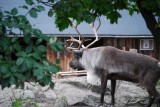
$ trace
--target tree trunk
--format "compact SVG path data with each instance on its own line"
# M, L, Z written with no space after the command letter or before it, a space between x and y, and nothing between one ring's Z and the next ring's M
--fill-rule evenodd
M156 28L157 22L155 18L155 16L154 16L152 11L148 10L147 9L142 7L142 2L144 2L140 0L136 0L138 1L136 2L141 13L145 21L148 28L152 34L154 38L155 43L154 47L156 48L154 49L156 54L155 58L159 60L160 60L159 53L160 55L160 28Z

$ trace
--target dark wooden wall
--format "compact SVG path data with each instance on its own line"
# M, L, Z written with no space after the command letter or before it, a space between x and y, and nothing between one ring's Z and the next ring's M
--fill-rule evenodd
M156 56L156 54L155 50L140 50L140 38L101 38L97 43L92 46L92 47L105 46L113 46L120 49L124 50L129 51L129 49L137 49L138 54L139 53L148 55L154 57ZM51 62L55 62L58 57L61 61L60 66L61 64L62 70L62 72L68 71L72 71L73 70L69 67L69 63L73 56L73 53L66 50L63 51L58 53L54 52L49 48L51 47L48 47L47 56L47 57ZM61 38L59 39L63 42L65 42L66 38ZM89 40L88 42L90 42Z
M151 56L155 58L156 54L155 50L144 50L140 50L140 38L104 38L103 41L104 44L102 45L107 46L113 46L120 49L124 50L129 51L129 49L137 49L137 52L143 54ZM153 48L155 49L155 47Z

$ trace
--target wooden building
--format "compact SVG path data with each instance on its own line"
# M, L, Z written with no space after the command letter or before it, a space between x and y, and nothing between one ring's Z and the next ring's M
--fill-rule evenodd
M107 46L111 46L127 51L132 51L143 54L151 56L155 58L156 54L155 49L155 44L153 38L153 36L149 35L127 35L129 36L123 35L109 35L99 34L100 40L93 45L92 47ZM55 62L56 58L60 59L61 60L61 64L62 70L63 72L68 71L72 71L72 70L69 66L69 62L72 58L73 56L72 52L69 52L66 50L63 51L58 53L53 52L48 46L48 52L47 54L48 58L51 62ZM94 41L94 35L88 34L83 36L86 38L92 40L87 42L86 44L90 43L93 39ZM57 38L63 42L65 42L66 39L68 39L68 37L63 35L55 35L59 37ZM71 36L77 37L77 35L73 35Z

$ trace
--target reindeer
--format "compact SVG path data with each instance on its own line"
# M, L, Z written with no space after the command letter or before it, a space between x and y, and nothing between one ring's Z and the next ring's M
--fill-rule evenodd
M160 95L156 89L155 87L160 77L160 62L157 60L149 56L137 53L133 53L128 51L121 50L110 46L99 47L87 49L89 47L94 44L98 40L98 36L96 30L93 25L94 24L90 24L90 26L94 32L96 37L96 39L88 45L86 46L83 45L84 41L79 40L72 37L73 38L66 40L69 42L76 42L80 44L81 45L77 48L72 48L72 45L68 47L68 49L72 49L73 52L74 50L74 57L71 62L70 60L69 66L74 69L83 69L87 70L87 80L97 81L92 78L92 76L99 78L101 82L101 92L100 103L96 106L99 107L105 107L104 98L106 88L107 84L107 80L111 80L111 101L110 106L114 106L115 102L115 98L114 96L115 94L116 80L120 80L127 81L134 83L138 83L142 85L147 91L149 95L149 99L148 103L145 107L151 107L151 106L156 98L157 103L157 107L160 107ZM77 30L76 26L73 27Z

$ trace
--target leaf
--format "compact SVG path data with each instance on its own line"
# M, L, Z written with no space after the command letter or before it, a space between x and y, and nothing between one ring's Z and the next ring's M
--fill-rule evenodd
M38 37L39 37L40 34L42 34L41 30L37 29L34 29L33 32L34 35Z
M27 72L31 69L29 68L28 67L26 63L23 63L22 66L21 64L19 69L21 73L22 72L23 74L23 72Z
M36 48L40 49L38 50L43 53L46 52L47 49L46 48L44 45L41 45Z
M18 12L17 8L13 8L11 11L11 14L14 15L18 14Z
M7 78L11 76L12 75L10 71L7 71L3 76L3 78Z
M49 44L49 46L50 46L52 50L57 51L58 51L55 44Z
M18 39L17 35L16 37L15 35L13 38L12 36L11 42L13 43L17 41Z
M45 8L43 6L39 5L36 7L41 11L45 11Z
M16 73L18 70L18 66L14 65L10 67L10 70L12 73Z
M33 34L39 38L40 38L48 42L49 41L49 37L48 36L43 34L41 30L37 29L34 29L33 32Z
M50 71L55 74L56 73L59 71L58 67L54 66L50 66L46 68L48 69L46 70Z
M24 36L30 36L32 31L32 27L31 24L28 23L28 21L24 21L28 24L24 24L23 30L24 34Z
M45 76L43 79L43 83L46 85L48 85L49 84L51 80L51 76Z
M4 11L4 13L11 15L11 12L7 11Z
M55 0L48 0L49 2L53 2L53 4Z
M44 78L44 74L43 69L37 69L33 71L34 76L36 76L37 80L40 80Z
M0 66L0 72L4 74L8 72L8 67L6 66Z
M56 64L60 64L60 59L56 59Z
M85 20L87 23L91 23L95 21L95 17L92 16L92 15L87 15L85 18Z
M52 44L56 42L57 40L57 38L55 37L53 37L49 39L49 44Z
M39 38L38 41L37 39L35 45L40 45L38 44L42 43L43 39Z
M24 62L24 58L22 57L21 57L17 59L16 64L19 65L20 65Z
M21 8L26 9L28 9L28 6L24 5L22 6L21 7Z
M25 58L25 61L26 65L30 68L32 68L34 64L36 61L33 59L29 57L30 58Z
M51 48L52 49L55 51L62 51L64 49L63 44L61 41L57 41L57 42L53 44L49 44L49 45Z
M28 45L25 50L26 50L26 53L31 53L33 48L33 45Z
M117 11L111 11L113 12L108 13L106 17L108 18L106 19L110 19L110 22L111 24L116 23L118 22L118 18L121 18L121 16L119 12Z
M16 84L16 80L15 76L11 75L13 76L10 76L9 81L10 84Z
M28 72L26 72L24 76L25 76L26 80L29 80L31 77L32 76L30 71Z
M36 62L33 64L34 68L39 68L43 67L43 64L38 62Z
M68 28L70 24L70 20L66 18L61 19L61 17L59 17L55 19L55 23L57 27L58 27L60 31L62 31L67 28ZM69 20L69 21L68 22L68 20Z
M50 88L53 89L55 85L55 83L51 81L50 84Z
M25 0L25 2L29 5L33 5L35 3L31 0Z
M27 44L31 44L31 39L32 39L31 35L25 35L23 38L24 42Z
M44 59L43 63L45 66L49 66L49 62L45 60Z
M0 17L4 16L3 15L3 12L1 10L0 12Z
M63 43L59 41L58 40L56 44L58 45L56 45L58 49L58 51L62 51L64 49L63 44Z
M16 56L22 57L26 57L28 55L23 51L21 51L17 53Z
M32 54L33 58L34 58L38 60L41 60L41 58L39 54L38 53L34 53Z
M40 34L42 35L38 36L47 42L49 41L49 37L46 35L44 34Z
M13 45L13 49L15 49L17 51L21 51L22 48L21 45L18 44L18 42L14 44Z
M38 16L37 12L35 8L32 8L29 12L30 16L33 18L37 18Z
M27 78L23 75L19 73L18 73L14 75L16 76L16 77L22 81L25 81L26 79Z
M53 16L54 12L54 10L50 9L48 13L48 16L51 17Z
M0 54L0 61L3 57L2 54L1 56Z

